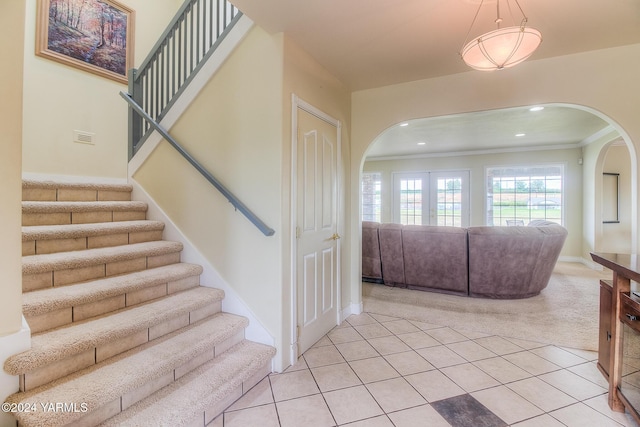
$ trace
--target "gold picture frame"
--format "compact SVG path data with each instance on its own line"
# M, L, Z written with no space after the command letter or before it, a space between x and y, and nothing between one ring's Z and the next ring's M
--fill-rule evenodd
M133 56L134 10L112 0L38 0L36 35L36 55L43 57L126 84L128 72L132 65Z

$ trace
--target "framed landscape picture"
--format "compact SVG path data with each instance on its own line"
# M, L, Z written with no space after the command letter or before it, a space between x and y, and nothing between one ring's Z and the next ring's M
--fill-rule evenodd
M112 0L38 0L38 8L36 38L36 54L92 73L127 84L127 73L132 64L133 56L134 11Z

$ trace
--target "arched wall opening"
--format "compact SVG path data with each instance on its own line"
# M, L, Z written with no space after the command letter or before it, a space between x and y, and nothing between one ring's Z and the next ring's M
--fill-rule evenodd
M621 253L634 253L634 237L632 212L634 207L634 194L631 189L634 175L637 171L632 165L632 160L629 147L623 138L618 138L605 144L599 152L593 174L596 185L595 189L594 230L595 235L594 250L598 252Z
M351 244L349 248L350 270L350 305L353 313L358 306L362 309L361 254L360 198L354 196L360 194L361 176L365 155L371 143L382 131L401 121L422 117L435 117L479 111L495 110L537 104L550 104L559 103L583 108L609 122L616 137L622 137L628 147L634 175L631 180L633 251L637 246L637 231L638 215L637 200L638 176L637 172L638 154L636 144L640 142L640 106L636 96L640 91L640 44L544 59L528 61L505 72L487 73L469 72L361 91L352 93L350 176L351 193L349 231ZM582 259L590 259L588 248L595 248L595 235L586 224L595 218L585 216L580 232L584 237L581 254ZM598 154L584 148L583 169L595 171L595 160ZM595 207L595 182L583 190L583 203L587 206ZM586 147L594 147L593 142Z
M465 152L461 155L455 153L417 156L406 155L384 160L377 158L371 159L369 155L379 141L380 136L373 139L361 157L359 172L359 182L358 210L360 219L359 229L362 225L362 177L365 172L384 170L387 175L395 166L401 173L403 163L406 170L417 171L426 168L447 170L457 167L467 169L470 162L461 161L461 157L480 159L482 169L488 164L514 161L520 165L527 161L538 163L550 160L565 163L565 169L574 169L572 180L579 176L580 184L576 189L581 193L579 206L580 216L578 221L572 219L574 235L572 249L563 257L565 261L581 262L593 268L600 268L591 262L589 255L590 251L628 253L635 250L637 239L637 198L636 185L638 174L634 146L622 128L608 117L591 108L569 104L555 104L587 112L602 119L607 125L572 148L550 147L522 147L516 150L492 150ZM606 214L608 210L604 205L608 190L603 180L604 173L618 173L620 178L619 204L616 208L618 222L607 221ZM475 179L481 184L474 186L481 191L486 180L484 175L476 170ZM575 172L576 167L568 164L573 161L579 165L579 172ZM389 188L381 188L381 192L386 193L388 198ZM389 215L385 212L381 217L388 219ZM388 163L387 167L381 167L381 163ZM486 225L477 221L474 225ZM401 124L402 120L393 126ZM386 181L388 187L388 175Z

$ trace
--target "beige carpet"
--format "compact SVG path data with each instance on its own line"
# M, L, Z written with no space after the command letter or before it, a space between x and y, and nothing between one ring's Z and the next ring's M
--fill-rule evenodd
M365 311L384 315L401 317L461 329L469 330L587 350L597 351L599 306L599 282L600 278L611 279L610 272L595 271L581 264L558 262L548 286L540 294L532 298L516 300L497 300L474 298L395 288L363 282L363 302Z

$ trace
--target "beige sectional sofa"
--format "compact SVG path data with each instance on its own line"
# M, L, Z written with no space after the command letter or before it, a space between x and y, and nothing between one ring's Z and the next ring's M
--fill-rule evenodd
M362 275L364 280L400 287L490 298L524 298L536 295L546 287L567 236L566 228L548 221L532 221L527 227L471 227L467 228L388 224L363 222Z

